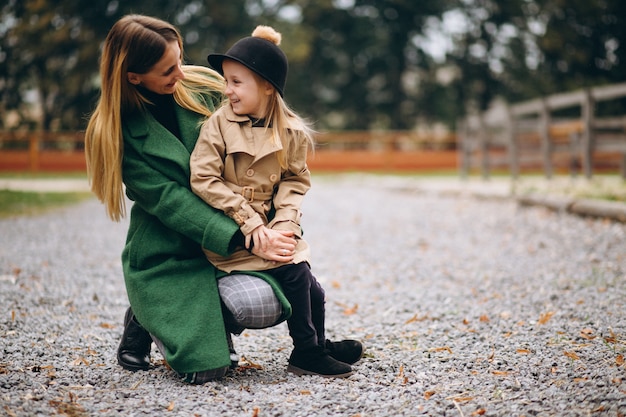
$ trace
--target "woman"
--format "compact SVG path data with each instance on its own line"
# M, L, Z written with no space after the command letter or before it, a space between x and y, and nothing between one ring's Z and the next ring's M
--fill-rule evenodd
M103 47L100 68L102 94L87 127L85 143L88 172L92 190L105 205L109 217L117 222L126 214L124 193L133 202L130 214L130 223L122 258L125 283L131 306L124 319L125 329L118 351L118 362L128 370L149 369L150 346L153 339L171 367L186 381L199 384L223 376L231 365L230 333L241 332L244 327L262 328L274 325L289 317L291 309L278 285L266 274L225 276L208 263L202 251L203 247L225 256L244 245L244 239L236 223L219 211L209 207L190 191L189 158L197 140L201 121L209 117L222 98L223 80L219 74L207 68L182 65L183 49L180 33L167 22L141 15L130 15L122 18L111 28ZM271 261L284 260L283 251L293 252L296 244L293 233L276 231L265 248L254 248L252 253Z

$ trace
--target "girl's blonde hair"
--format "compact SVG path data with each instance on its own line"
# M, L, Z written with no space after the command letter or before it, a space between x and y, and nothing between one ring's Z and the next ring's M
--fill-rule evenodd
M302 141L297 139L305 139L305 145L314 150L314 136L315 132L309 122L301 117L288 106L276 89L270 97L267 106L265 125L265 129L270 129L272 138L275 144L282 143L282 151L278 153L278 157L280 165L283 169L287 167L289 155L296 150L297 146L301 146Z
M144 110L144 106L148 101L127 78L128 71L142 74L147 73L161 58L170 42L177 41L183 57L182 37L174 26L162 20L142 15L127 15L114 24L104 42L100 63L101 93L98 103L89 121L85 135L85 153L87 165L87 172L92 191L105 205L108 216L115 221L119 221L126 213L122 176L123 141L122 132L122 118L134 112ZM186 77L178 83L173 97L180 106L207 117L211 116L211 111L201 96L211 92L220 96L225 86L222 77L216 72L208 68L197 66L181 66Z

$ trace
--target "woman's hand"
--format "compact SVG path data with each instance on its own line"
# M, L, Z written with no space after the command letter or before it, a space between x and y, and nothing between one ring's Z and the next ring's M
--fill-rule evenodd
M250 239L254 239L254 245L252 249L253 254L267 260L279 262L289 262L293 260L297 243L293 232L269 229L264 226L260 226L259 228L255 229L251 235L246 236L246 246L249 247ZM262 237L262 241L257 241L253 235L258 231L258 238ZM265 230L257 230L262 228Z

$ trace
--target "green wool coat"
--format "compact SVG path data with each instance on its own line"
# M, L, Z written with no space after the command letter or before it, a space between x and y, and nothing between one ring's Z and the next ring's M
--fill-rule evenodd
M190 190L190 175L189 160L198 136L202 116L175 105L181 136L180 140L159 123L147 111L125 118L123 125L124 150L123 163L123 178L127 195L133 203L130 213L130 223L122 258L123 270L128 297L138 321L164 344L166 360L175 371L183 373L197 372L229 366L230 360L216 279L223 275L209 263L201 249L203 247L225 256L234 251L233 238L239 229L236 223L220 211L211 208ZM279 286L269 275L255 273L269 282L283 306L283 321L291 314L291 308Z

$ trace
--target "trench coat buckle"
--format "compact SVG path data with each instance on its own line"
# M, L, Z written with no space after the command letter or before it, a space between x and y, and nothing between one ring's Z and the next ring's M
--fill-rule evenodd
M254 188L249 186L244 186L241 191L241 195L250 203L254 201Z

